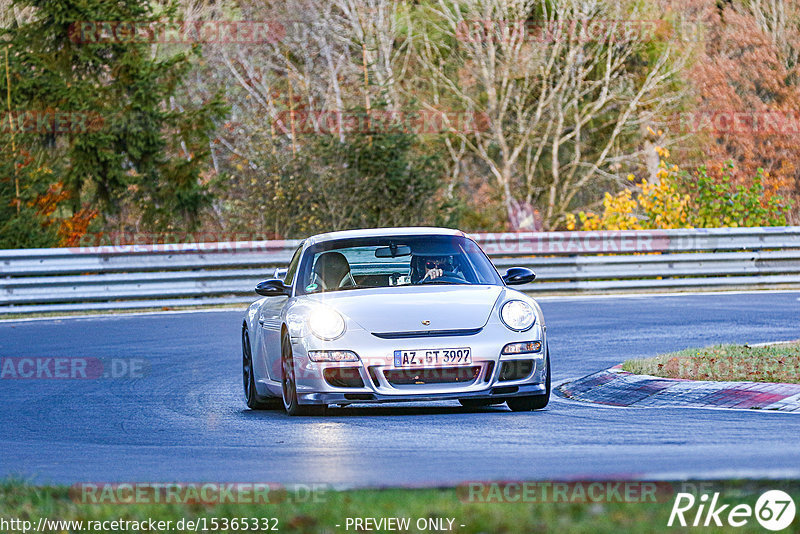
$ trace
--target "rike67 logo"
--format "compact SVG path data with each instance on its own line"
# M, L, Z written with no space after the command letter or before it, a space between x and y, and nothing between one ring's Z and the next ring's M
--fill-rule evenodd
M754 517L763 528L773 531L779 531L787 528L793 522L796 512L795 504L791 496L780 490L769 490L762 494L758 499L754 507L747 504L740 504L733 506L729 504L719 504L720 492L715 492L711 498L706 492L697 498L692 493L677 493L667 526L698 527L721 526L741 527L745 525Z

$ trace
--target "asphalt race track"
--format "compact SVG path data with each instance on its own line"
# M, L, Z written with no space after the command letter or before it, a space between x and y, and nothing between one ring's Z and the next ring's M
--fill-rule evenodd
M0 476L16 476L40 483L226 481L333 484L339 486L439 485L470 480L554 479L639 477L652 478L800 477L800 414L700 409L611 408L578 403L555 397L544 412L512 413L504 407L469 411L452 402L430 404L334 407L326 418L290 418L281 412L252 412L242 401L239 332L242 314L236 310L211 312L0 322L0 357L81 357L146 359L150 372L140 378L81 380L0 380ZM723 342L764 342L800 338L800 292L762 292L756 293L614 298L542 299L547 324L555 382L576 378L613 365L631 357Z

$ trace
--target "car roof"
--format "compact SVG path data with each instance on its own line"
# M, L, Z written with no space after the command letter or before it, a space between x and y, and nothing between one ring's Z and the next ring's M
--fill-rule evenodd
M339 231L320 234L310 237L305 241L309 246L315 244L333 240L359 238L368 237L401 236L438 235L436 236L466 236L462 231L453 229L432 227L398 227L396 228L387 228L365 229Z

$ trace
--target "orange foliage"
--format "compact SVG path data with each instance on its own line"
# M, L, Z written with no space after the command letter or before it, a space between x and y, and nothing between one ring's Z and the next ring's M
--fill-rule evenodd
M86 235L90 223L99 215L99 211L84 207L72 216L72 217L62 220L58 232L60 246L67 247L78 245L81 241L82 237Z
M96 210L85 206L68 218L59 218L55 216L60 204L70 198L70 194L63 187L63 183L59 181L50 185L45 193L40 195L34 200L29 203L30 207L35 208L37 214L43 217L46 226L58 223L59 246L74 246L80 243L82 237L87 233L89 225L100 213Z
M69 198L69 193L63 190L63 182L57 182L50 185L45 193L39 196L34 200L29 203L29 206L35 208L37 214L49 220L58 208L59 204Z
M731 129L713 127L701 129L697 148L710 176L718 178L731 171L722 164L728 160L736 161L736 169L732 176L734 183L749 186L759 167L765 170L765 196L779 194L793 199L796 207L800 196L800 131L797 124L800 107L800 68L792 57L800 47L800 7L791 0L784 0L787 24L779 31L770 31L770 20L759 22L741 1L720 3L713 0L699 0L677 8L691 11L703 22L706 29L702 50L694 66L688 73L689 82L694 88L697 116L739 112L747 121L743 128ZM768 124L765 117L784 117L783 124ZM794 223L799 223L796 212Z

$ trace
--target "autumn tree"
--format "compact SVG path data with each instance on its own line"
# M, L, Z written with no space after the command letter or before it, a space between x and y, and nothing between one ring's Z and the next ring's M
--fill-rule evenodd
M710 175L720 177L729 173L736 183L749 187L759 168L764 169L765 196L780 194L794 199L795 209L788 219L796 225L800 221L797 208L800 197L800 101L800 66L797 59L800 52L800 6L795 2L784 0L738 0L719 4L709 0L693 5L698 20L705 28L701 54L687 73L694 101L676 124L675 130L696 135L679 153L687 163L707 166ZM725 163L729 160L735 164L732 168Z
M198 222L198 214L208 202L208 191L201 174L207 167L209 137L215 128L214 119L220 117L225 109L217 98L202 102L189 102L176 97L191 67L187 54L162 50L156 45L131 39L109 38L101 30L103 21L152 22L171 18L171 10L159 11L147 0L120 2L66 0L57 2L42 0L13 0L14 13L27 13L28 18L16 17L0 34L10 52L11 106L13 110L27 110L97 117L92 126L69 131L67 135L55 135L51 132L31 131L19 136L19 144L35 157L46 157L53 172L53 181L62 183L68 197L64 208L71 216L88 206L102 211L106 220L113 219L121 206L134 206L141 215L137 222L150 229L189 228ZM2 74L3 88L10 81Z
M635 140L647 124L666 113L678 101L677 76L687 60L688 50L669 41L655 42L654 16L637 7L566 0L544 3L527 0L469 0L455 3L439 0L430 5L433 29L422 30L415 43L433 83L429 103L432 107L444 101L455 107L488 115L489 127L479 132L451 130L467 148L469 157L479 160L503 192L503 200L510 219L517 201L535 205L541 213L545 229L562 224L566 214L578 206L592 204L603 190L619 188L628 169L640 159L643 153Z
M318 230L371 226L431 223L445 219L439 217L439 192L446 170L442 160L423 137L403 120L382 120L388 117L405 117L414 113L414 103L398 88L398 81L407 77L402 61L402 18L405 2L382 0L290 0L282 3L240 2L241 18L277 21L273 37L251 45L228 46L220 44L204 48L203 84L194 91L223 89L232 107L230 120L221 125L214 146L214 160L227 177L217 182L219 195L214 205L215 221L222 229L261 228L273 234L298 235Z

